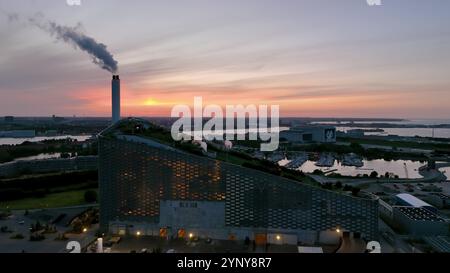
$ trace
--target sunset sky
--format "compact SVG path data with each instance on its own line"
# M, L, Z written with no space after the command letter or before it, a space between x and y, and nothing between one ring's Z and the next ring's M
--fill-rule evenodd
M24 22L8 20L8 14L17 14L24 18L40 13L50 20L66 26L75 26L80 22L84 33L105 44L119 63L119 73L122 80L123 116L169 116L172 107L177 104L192 104L195 96L202 96L205 104L279 104L282 116L327 117L450 118L450 0L383 0L383 6L371 7L363 0L177 0L82 0L81 7L69 7L64 0L0 0L0 115L31 116L48 116L54 114L61 116L110 116L111 74L94 65L87 54Z

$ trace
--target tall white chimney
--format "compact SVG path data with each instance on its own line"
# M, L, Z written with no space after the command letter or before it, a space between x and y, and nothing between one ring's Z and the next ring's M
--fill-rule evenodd
M121 98L120 91L120 80L119 75L113 75L112 84L112 119L113 123L115 123L119 121L121 116L120 111L120 96Z

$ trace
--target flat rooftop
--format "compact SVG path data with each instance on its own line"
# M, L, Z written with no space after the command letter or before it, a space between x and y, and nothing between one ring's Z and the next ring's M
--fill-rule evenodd
M416 221L422 221L441 222L445 222L445 220L438 215L424 208L412 207L394 207L397 209L403 214L410 219Z

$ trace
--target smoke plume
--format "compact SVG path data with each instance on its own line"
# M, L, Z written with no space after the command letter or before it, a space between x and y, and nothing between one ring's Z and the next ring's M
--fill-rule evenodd
M115 74L118 69L118 63L113 56L108 50L105 44L97 42L94 38L90 37L83 33L81 24L80 23L75 27L62 26L52 21L45 19L42 14L37 14L36 16L28 18L28 23L35 26L51 35L53 37L60 41L73 45L75 49L79 49L87 53L91 58L94 63L103 69ZM19 19L17 14L11 14L8 16L9 21L18 21Z

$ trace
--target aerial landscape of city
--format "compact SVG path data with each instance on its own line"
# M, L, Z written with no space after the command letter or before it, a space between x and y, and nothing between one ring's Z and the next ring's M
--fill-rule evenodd
M247 1L129 1L23 1L0 1L0 249L0 253L145 253L154 254L223 253L267 255L271 254L332 253L450 253L450 79L447 74L450 68L449 1L385 1L378 5L364 0L334 1L286 1L282 5L275 0ZM258 260L256 267L269 267L265 260Z

